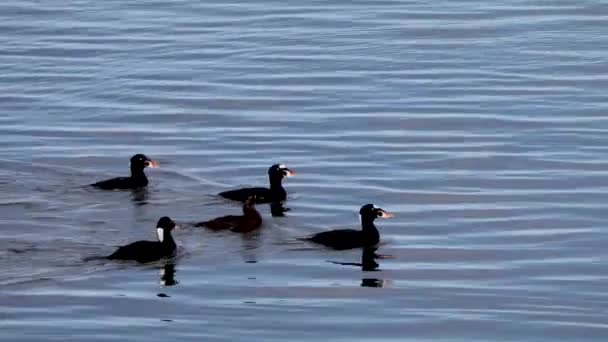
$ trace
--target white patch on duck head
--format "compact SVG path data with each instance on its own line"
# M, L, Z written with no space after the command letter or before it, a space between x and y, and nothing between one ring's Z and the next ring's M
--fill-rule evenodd
M160 227L157 227L157 236L159 241L162 242L163 242L164 238L164 229Z
M284 164L280 164L279 163L278 168L283 169L287 168L286 167L286 165Z

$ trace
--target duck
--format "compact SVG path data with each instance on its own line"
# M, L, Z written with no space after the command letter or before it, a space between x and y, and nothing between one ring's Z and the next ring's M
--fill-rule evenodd
M287 193L282 185L283 178L295 176L296 173L292 170L288 168L283 164L275 164L268 169L268 173L270 188L259 187L245 188L227 191L219 193L218 195L227 199L243 202L247 200L250 196L255 195L256 197L256 203L273 203L283 201L287 198Z
M148 184L148 180L144 172L144 168L158 168L158 163L152 160L143 154L137 154L130 158L130 163L131 177L119 177L101 181L91 184L93 187L104 190L129 189L136 189L146 187Z
M142 263L154 261L173 256L176 252L177 246L171 234L171 231L176 228L175 222L170 218L166 216L159 219L156 230L157 234L157 241L139 241L120 247L113 253L107 257L107 259L114 260L134 260Z
M318 233L304 239L311 242L319 244L338 250L342 250L365 247L375 247L380 241L380 235L378 230L374 224L375 219L380 218L390 218L394 215L381 208L376 207L374 204L365 204L360 209L360 215L362 230L346 229L332 230Z
M239 232L243 233L250 232L260 227L262 223L262 218L255 206L257 196L253 195L247 198L242 207L243 215L230 215L216 218L208 221L200 222L194 225L197 227L205 227L214 230L230 230L234 232Z

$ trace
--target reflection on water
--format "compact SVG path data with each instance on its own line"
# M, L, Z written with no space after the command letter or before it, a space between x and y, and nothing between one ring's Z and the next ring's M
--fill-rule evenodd
M89 340L151 342L168 338L149 329L161 319L180 318L177 340L238 340L246 331L254 341L310 341L314 339L403 341L403 331L414 341L606 341L606 264L608 249L607 170L608 134L606 1L416 1L265 1L114 1L0 1L2 48L0 82L0 293L0 341L28 342L47 337L67 342ZM164 214L186 223L237 209L237 204L218 199L217 193L251 184L268 184L267 166L279 160L298 166L299 176L289 181L287 203L258 207L265 221L258 237L189 230L175 232L185 258L159 275L158 265L80 263L87 255L102 255L127 242L156 239L152 225ZM293 240L320 231L355 227L353 214L365 202L383 204L397 214L394 220L381 222L382 239L400 259L389 262L375 257L372 251L333 252ZM144 191L82 191L79 186L124 173L126 158L143 151L164 161ZM385 286L392 280L392 291L370 291L359 286ZM171 305L155 296L159 291L172 295ZM339 266L325 262L328 258L352 262Z
M146 186L142 188L133 189L131 190L132 198L133 202L137 205L143 205L147 204L148 199L149 195L149 191Z
M242 242L242 246L240 249L241 257L245 263L257 263L258 260L257 253L260 246L260 229L258 229L253 231L240 234Z
M367 247L369 248L363 248L361 260L361 266L363 271L370 272L377 271L379 264L375 261L378 257L376 253L377 248L371 248Z
M380 257L376 253L377 248L371 247L367 248L362 248L361 261L360 263L352 262L343 262L329 261L332 263L345 266L354 266L361 267L362 271L369 272L373 272L378 270L379 265L375 260Z
M274 217L281 217L285 216L285 213L291 209L284 207L283 203L281 202L275 202L270 204L271 214Z
M363 272L375 272L379 271L379 265L375 260L383 258L383 256L376 254L377 248L371 247L367 248L363 248L361 252L361 263L351 262L342 262L330 261L331 263L346 266L353 266L360 267ZM363 287L383 287L385 283L384 279L370 278L363 278L361 285Z
M178 282L175 278L176 271L175 266L174 260L170 260L165 263L160 270L160 285L165 286L173 286L178 284Z
M380 288L384 287L384 280L380 279L370 278L363 278L361 284L362 287L373 287Z

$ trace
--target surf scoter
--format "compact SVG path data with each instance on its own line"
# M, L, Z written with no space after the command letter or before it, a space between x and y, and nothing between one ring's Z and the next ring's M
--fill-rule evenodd
M135 189L144 187L148 185L148 180L144 172L144 168L148 167L153 168L157 168L158 164L143 154L135 154L130 160L131 177L118 177L102 181L92 184L93 187L99 188L104 190L125 189Z
M177 247L175 242L170 232L177 226L169 217L163 217L158 221L156 230L157 232L158 241L138 241L118 248L114 253L107 257L108 259L117 260L134 260L140 262L148 262L158 260L164 257L168 257L174 255Z
M390 218L394 216L386 211L371 204L365 204L360 210L360 214L362 230L346 229L333 230L319 233L305 239L323 245L339 250L349 249L363 247L372 247L378 244L380 240L380 236L378 231L374 224L375 218Z
M295 172L289 169L283 164L275 164L269 168L268 172L270 188L257 187L226 191L218 194L225 198L242 202L251 196L255 194L257 203L268 203L279 202L285 200L287 195L286 191L282 186L282 181L284 177L290 177L295 175Z
M216 218L212 220L198 223L194 226L201 227L206 227L213 230L222 230L229 229L235 232L250 232L260 227L262 223L262 218L258 211L255 209L256 195L250 197L243 203L243 215L230 215Z

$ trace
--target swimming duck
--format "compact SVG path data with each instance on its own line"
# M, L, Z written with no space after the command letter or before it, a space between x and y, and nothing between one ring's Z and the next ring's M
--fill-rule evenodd
M148 180L144 172L145 167L157 168L158 164L143 154L135 154L130 160L131 177L118 177L90 184L94 187L105 190L124 189L135 189L145 187L148 185Z
M282 164L275 164L269 168L268 173L270 188L256 187L232 190L219 193L219 196L232 200L244 202L243 201L255 194L257 203L270 203L279 202L285 200L288 195L282 185L283 178L287 177L291 177L295 175L295 172Z
M343 229L327 231L315 234L305 239L306 240L339 250L349 249L361 247L372 247L377 245L380 240L380 235L374 223L376 218L390 218L394 216L383 209L375 207L373 204L366 204L360 208L360 214L362 230L347 229Z
M106 258L113 260L134 260L140 262L146 262L155 261L165 257L173 256L176 250L177 246L171 234L171 232L176 226L175 222L168 217L161 217L158 222L156 230L158 241L139 241L120 247L113 253Z
M213 230L222 230L229 229L235 232L250 232L260 227L262 223L262 218L258 211L255 209L256 196L252 195L247 198L243 205L243 215L230 215L216 218L212 220L198 223L194 226L201 227L206 227Z

